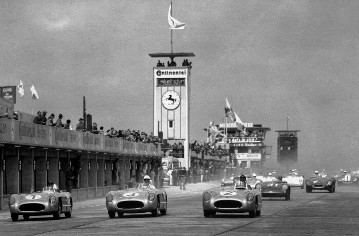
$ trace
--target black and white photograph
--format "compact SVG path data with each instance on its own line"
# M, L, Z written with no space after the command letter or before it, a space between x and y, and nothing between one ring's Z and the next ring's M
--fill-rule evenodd
M267 235L359 235L359 32L359 1L353 0L155 0L0 0L0 236L65 235L190 235L198 236Z

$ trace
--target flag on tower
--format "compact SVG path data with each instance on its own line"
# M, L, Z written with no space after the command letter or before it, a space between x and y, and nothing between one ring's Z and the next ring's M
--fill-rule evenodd
M236 119L233 111L230 104L229 103L227 98L226 97L226 102L225 113L226 117L230 118L233 121L231 122L235 122Z
M245 127L244 124L235 112L234 111L235 117L235 123L238 130L244 133L246 133Z
M182 23L176 19L172 17L172 2L171 2L168 13L168 22L171 30L174 29L184 29L185 23Z
M33 84L30 89L30 90L32 93L32 99L36 99L35 100L39 99L39 97L38 93L35 88Z
M24 86L21 80L20 81L20 82L18 86L17 85L18 90L18 94L19 93L21 98L24 97Z

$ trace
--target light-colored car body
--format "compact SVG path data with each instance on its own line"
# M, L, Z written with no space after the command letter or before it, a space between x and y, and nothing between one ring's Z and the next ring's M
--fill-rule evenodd
M153 216L157 216L159 212L164 216L167 212L167 195L165 190L159 189L152 189L145 186L137 188L129 188L125 190L111 191L107 193L106 198L106 205L108 212L109 218L115 218L116 211L120 218L125 213L140 213L151 212Z
M204 191L202 195L203 208L204 216L207 217L213 216L217 213L249 213L250 217L260 216L262 207L262 199L260 191L256 189L240 188L235 188L233 184L232 185L213 188Z
M358 176L356 175L351 174L347 174L342 176L337 177L337 183L338 187L340 185L357 185L358 183Z
M59 219L61 214L64 213L67 218L71 217L73 204L72 201L72 195L68 192L63 192L58 190L54 190L49 188L45 188L41 191L27 194L26 193L20 194L14 194L10 196L9 201L9 208L12 220L17 222L19 214L24 216L24 220L28 220L30 216L45 215L53 215L54 219Z
M284 181L288 183L291 187L301 187L299 188L304 189L304 177L300 175L289 175L285 177L284 176L283 181Z

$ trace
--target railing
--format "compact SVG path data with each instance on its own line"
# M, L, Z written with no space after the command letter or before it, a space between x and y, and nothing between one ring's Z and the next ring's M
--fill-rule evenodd
M5 118L0 118L0 143L47 147L61 149L82 150L87 151L108 152L122 154L133 154L155 156L162 156L161 148L156 146L155 144L138 142L133 142L125 140L121 138L111 138L104 135L78 131L69 130L62 128L53 127Z

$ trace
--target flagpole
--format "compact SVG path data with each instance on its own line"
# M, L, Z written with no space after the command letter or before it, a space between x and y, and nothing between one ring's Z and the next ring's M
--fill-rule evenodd
M171 54L173 54L173 31L171 28ZM171 3L171 17L172 15L172 1Z

